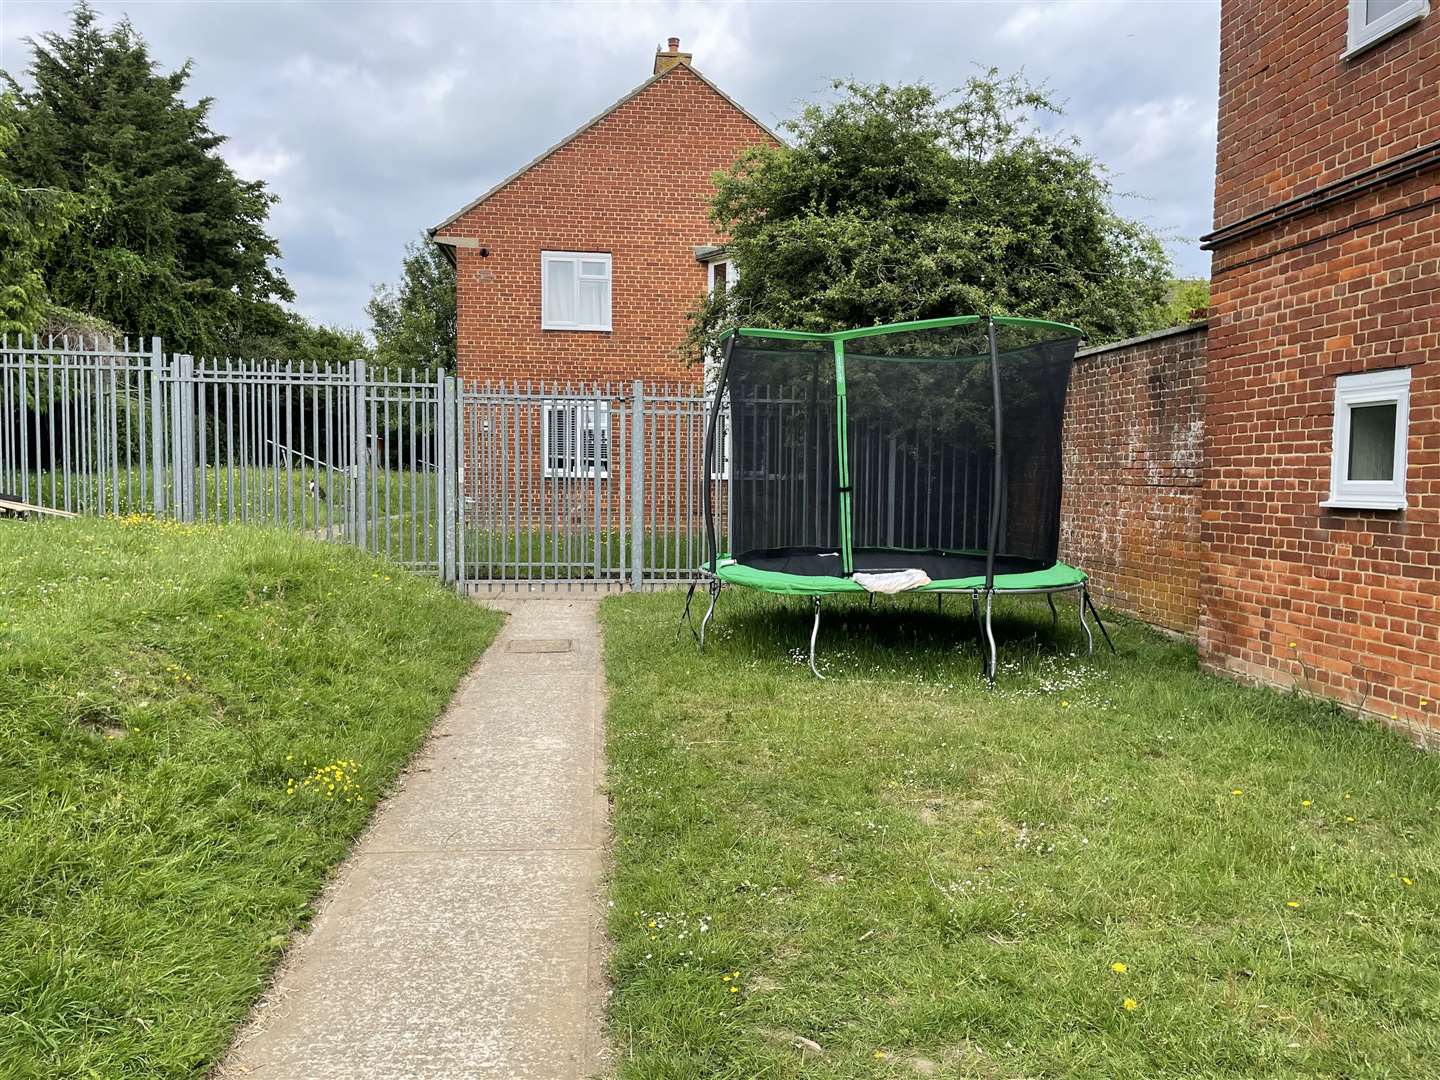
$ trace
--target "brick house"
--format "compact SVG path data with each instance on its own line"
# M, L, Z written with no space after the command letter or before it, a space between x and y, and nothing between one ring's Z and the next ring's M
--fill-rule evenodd
M1231 674L1315 690L1412 726L1440 727L1440 153L1440 17L1425 0L1223 0L1215 228L1203 241L1214 254L1204 410L1205 443L1200 526L1202 559L1198 638L1203 661Z
M685 315L707 287L730 270L708 214L713 172L730 167L745 147L779 141L773 133L696 71L675 37L655 56L652 78L430 231L430 237L450 254L457 267L457 372L469 382L525 381L698 380L701 375L680 365L675 352L686 331Z

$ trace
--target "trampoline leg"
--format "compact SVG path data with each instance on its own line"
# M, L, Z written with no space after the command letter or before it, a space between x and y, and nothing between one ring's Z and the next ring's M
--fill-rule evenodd
M1093 636L1086 618L1086 610L1087 594L1083 586L1079 594L1079 611L1080 623L1087 639L1087 655L1093 656L1094 649L1093 642Z
M692 579L688 588L684 607L675 631L675 640L678 640L682 629L689 623L693 637L695 633L693 622L691 618L691 606L694 594L698 583L698 579Z
M1053 593L1047 591L1046 597L1052 616L1052 629L1058 628L1058 613L1053 600Z
M871 592L868 596L868 604L869 608L873 610L875 599L875 593Z
M718 580L710 584L710 602L705 615L702 620L698 637L700 653L704 652L706 629L715 609L721 589L721 584Z
M943 600L944 594L940 592L936 592L937 608L937 614L943 614Z
M816 663L816 645L820 623L821 607L821 600L819 596L813 596L814 620L810 637L809 664L812 673L819 679L825 678L818 670Z
M988 650L988 658L986 668L986 674L989 684L993 687L995 682L997 667L997 649L992 627L992 608L993 592L988 590L986 594L984 628Z
M1089 606L1090 612L1101 631L1104 638L1112 653L1117 655L1117 651L1099 614L1088 594L1088 587L1083 587L1083 592L1084 602Z

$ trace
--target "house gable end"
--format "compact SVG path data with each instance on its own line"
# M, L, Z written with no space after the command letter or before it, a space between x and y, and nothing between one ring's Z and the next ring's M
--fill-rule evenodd
M652 77L576 130L428 231L428 235L435 238L453 227L482 205L524 179L541 171L561 152L580 153L596 142L604 141L608 132L626 121L635 110L647 110L661 83L689 78L695 80L754 126L758 143L782 144L783 140L773 131L688 64L680 62Z

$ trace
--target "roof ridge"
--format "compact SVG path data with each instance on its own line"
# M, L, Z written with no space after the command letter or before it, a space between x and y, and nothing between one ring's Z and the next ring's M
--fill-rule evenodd
M556 143L433 227L427 230L427 235L434 239L436 234L537 166L604 120L675 70L682 67L777 142L783 144L784 140L775 132L732 98L686 61L680 61L653 75Z

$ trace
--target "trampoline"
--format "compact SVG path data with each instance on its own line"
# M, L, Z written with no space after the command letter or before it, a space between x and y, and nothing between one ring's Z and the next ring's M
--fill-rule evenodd
M708 582L710 601L697 633L700 649L721 592L727 584L813 599L809 668L822 679L815 660L823 597L842 593L915 592L969 594L973 616L986 644L983 670L993 685L998 662L991 612L996 594L1045 595L1056 622L1055 594L1073 594L1090 652L1094 647L1087 610L1110 642L1092 602L1084 572L1058 561L1062 475L1061 430L1070 371L1082 331L1065 324L1026 318L970 315L826 333L740 328L727 332L718 386L705 433L703 500L708 557L686 599L686 620L697 583ZM719 551L712 486L722 454L731 552Z

